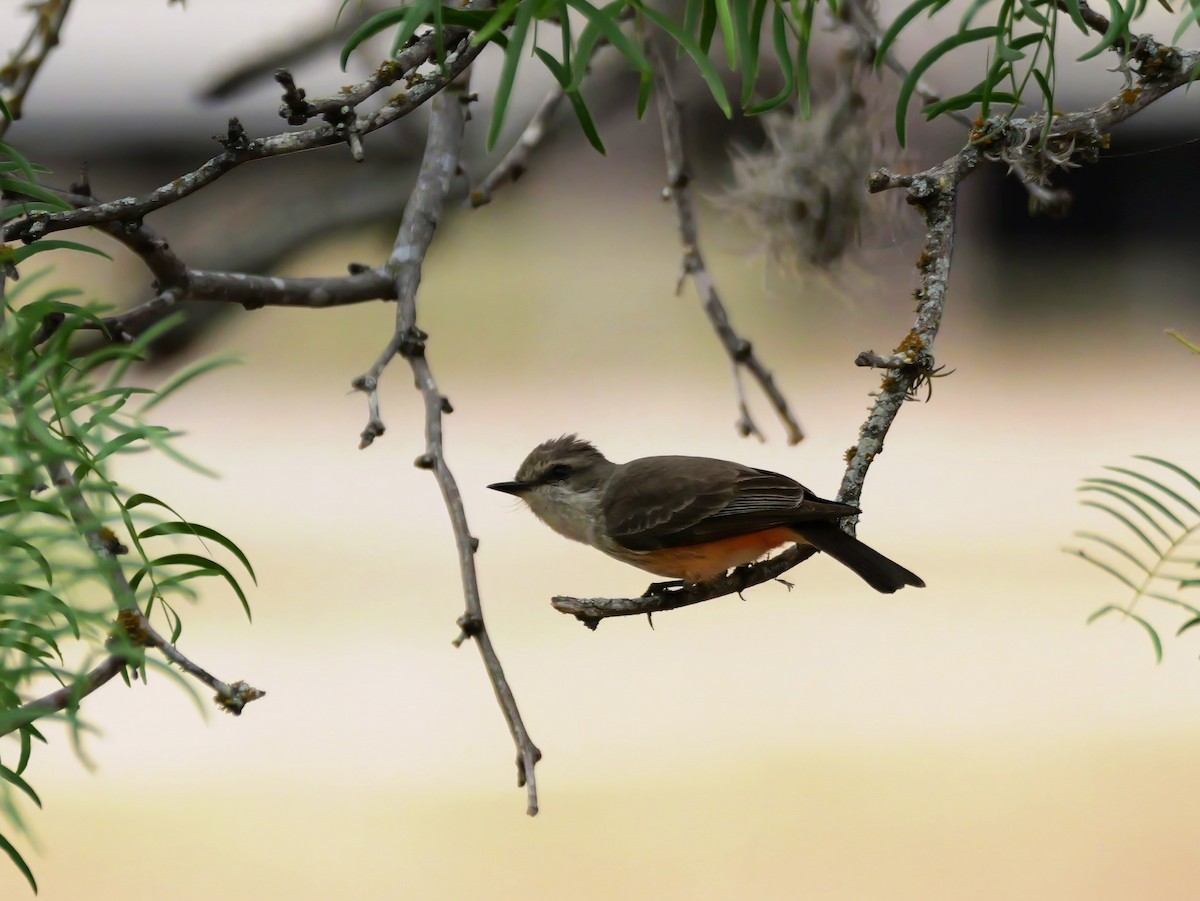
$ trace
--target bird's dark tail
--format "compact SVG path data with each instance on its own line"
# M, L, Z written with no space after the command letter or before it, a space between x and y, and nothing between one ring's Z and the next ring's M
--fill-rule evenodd
M905 586L925 587L925 583L916 575L842 530L834 522L810 522L796 524L793 529L810 544L848 567L879 592L892 593Z

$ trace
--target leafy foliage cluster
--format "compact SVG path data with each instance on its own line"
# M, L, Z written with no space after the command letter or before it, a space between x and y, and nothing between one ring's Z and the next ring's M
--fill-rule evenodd
M564 90L590 143L602 153L605 149L581 90L595 48L609 42L639 77L638 116L644 114L652 88L652 69L641 44L654 30L663 33L694 65L727 117L734 112L712 52L715 39L720 37L728 70L741 78L740 111L757 116L793 102L803 117L811 107L810 56L822 6L834 21L864 21L875 30L873 5L867 0L714 0L685 0L679 21L642 0L615 0L599 8L587 0L504 0L497 4L470 2L463 10L446 7L438 0L415 0L374 15L353 32L342 51L342 65L365 40L393 29L392 53L407 45L427 26L441 36L448 27L466 29L474 44L493 42L503 50L504 60L496 90L487 148L495 146L508 110L518 69L526 55L536 55ZM902 146L907 138L907 112L929 69L956 50L970 46L984 50L982 78L969 89L927 102L921 110L926 119L973 109L981 120L996 114L1008 119L1022 111L1039 115L1045 130L1056 113L1057 46L1060 18L1094 39L1094 27L1103 21L1106 31L1076 61L1083 62L1111 49L1126 54L1136 44L1131 25L1145 14L1149 0L1107 0L1110 18L1094 17L1084 0L972 0L948 36L927 47L910 67L901 66L902 78L895 109L895 130ZM877 68L882 66L901 38L926 27L920 20L949 14L950 0L912 0L887 28L871 35ZM557 27L561 47L556 55L538 44L538 25ZM1181 17L1174 40L1197 23L1200 7L1194 5ZM762 84L779 80L780 88L764 98ZM994 15L989 24L980 24L988 12ZM632 35L622 26L633 22ZM852 15L855 4L864 15Z
M1144 471L1127 467L1105 467L1111 475L1085 479L1079 490L1088 496L1081 504L1101 511L1122 527L1116 537L1088 530L1075 533L1085 544L1069 551L1101 569L1133 594L1126 604L1106 604L1090 615L1089 623L1111 614L1120 614L1142 627L1150 637L1157 660L1162 659L1163 645L1157 630L1149 619L1134 610L1143 598L1183 609L1189 616L1177 629L1177 635L1200 625L1200 598L1185 599L1185 590L1200 588L1200 479L1174 463L1154 457L1138 455L1137 459L1151 466Z
M129 369L172 322L164 322L128 344L115 343L82 352L80 332L104 331L95 309L68 301L81 292L69 288L34 293L46 271L26 275L17 268L35 253L55 249L92 250L73 242L42 241L3 251L6 279L22 278L7 287L0 316L0 385L5 399L0 411L0 738L0 790L0 815L18 834L28 831L20 805L41 802L25 776L35 743L47 740L38 725L45 716L65 719L77 746L81 727L78 705L87 684L86 672L102 657L116 655L143 678L154 661L111 624L119 610L134 607L164 618L174 643L183 629L177 602L196 598L195 579L212 576L229 583L249 614L246 596L232 572L205 553L164 552L171 536L182 535L225 547L254 575L243 552L219 531L184 521L169 505L149 495L130 491L109 476L114 457L154 449L197 469L171 445L176 433L147 421L146 414L169 395L222 361L205 362L187 369L156 390L128 385ZM57 197L36 185L35 175L43 170L0 143L0 187L39 201L4 206L4 221L31 210L62 208ZM30 694L38 685L60 686L70 693L62 712L29 705ZM36 889L33 874L10 838L0 831L0 846ZM157 664L185 685L177 673Z

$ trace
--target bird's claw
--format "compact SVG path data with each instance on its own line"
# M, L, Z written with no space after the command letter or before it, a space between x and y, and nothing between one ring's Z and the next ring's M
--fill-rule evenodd
M668 590L685 586L689 583L682 580L671 580L663 582L652 583L641 596L644 597L664 597Z

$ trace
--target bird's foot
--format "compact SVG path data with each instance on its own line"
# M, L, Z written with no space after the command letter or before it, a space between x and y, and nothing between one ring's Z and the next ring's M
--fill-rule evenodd
M741 584L736 590L740 600L745 601L742 591L749 586L745 584L752 568L752 564L742 564L732 569L732 575L736 578L742 579Z
M652 583L641 596L644 597L663 597L668 590L685 586L691 584L683 580L671 580L663 582Z

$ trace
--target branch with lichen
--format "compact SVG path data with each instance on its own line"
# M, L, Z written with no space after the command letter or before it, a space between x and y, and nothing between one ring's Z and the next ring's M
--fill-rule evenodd
M447 44L445 67L427 77L415 71L434 51L434 38L427 35L387 65L394 69L392 83L408 76L407 87L380 108L361 116L355 113L353 103L369 98L375 91L367 88L349 91L337 96L346 100L337 108L343 111L338 119L262 138L251 138L236 117L230 120L226 134L216 139L226 149L200 166L143 195L128 197L62 212L36 212L3 228L2 241L19 240L28 244L53 232L111 222L134 222L209 185L244 163L345 143L357 158L361 158L362 138L402 118L432 98L466 70L485 46L472 44L464 34L455 45ZM306 120L322 114L333 100L312 103L301 112Z
M1189 84L1200 61L1200 51L1180 51L1142 35L1133 50L1135 83L1107 102L1085 111L1055 115L1047 127L1043 115L1007 120L996 117L974 127L970 142L948 160L910 176L881 168L870 175L867 186L871 194L891 189L905 189L908 201L923 217L926 232L917 265L916 318L912 328L890 356L864 350L855 365L883 369L885 374L857 441L846 453L846 468L837 497L843 503L859 505L869 469L884 447L884 441L903 404L938 373L933 352L948 295L955 236L958 190L961 182L986 162L1000 162L1039 180L1050 170L1074 165L1078 159L1093 160L1107 143L1110 129L1176 89ZM551 601L555 609L575 616L593 630L602 618L656 613L714 599L772 579L811 556L813 550L796 546L768 560L740 568L709 582L669 589L643 598L576 598L557 596ZM1089 10L1088 25L1106 32L1107 19ZM843 525L852 534L857 517L849 517Z

